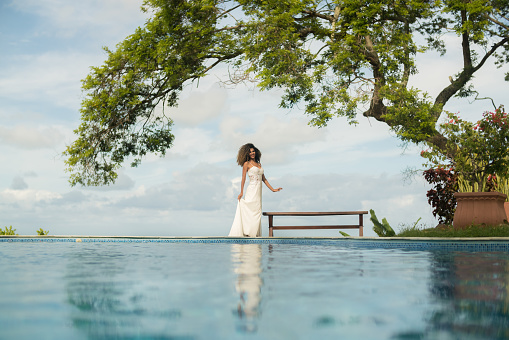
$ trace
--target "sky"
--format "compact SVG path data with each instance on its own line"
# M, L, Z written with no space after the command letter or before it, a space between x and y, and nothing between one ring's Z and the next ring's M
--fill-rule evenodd
M70 186L62 153L75 139L73 132L80 124L81 82L92 66L100 66L106 57L102 46L112 48L145 22L147 14L140 12L141 0L0 0L0 228L11 226L21 235L34 235L40 227L51 235L162 236L226 236L231 228L240 189L241 169L236 163L237 149L245 143L253 143L260 149L266 176L273 187L283 187L282 192L272 193L267 187L263 188L263 211L352 211L373 209L381 221L384 216L396 231L415 225L432 227L438 224L426 199L426 191L430 189L421 176L406 176L406 169L422 170L423 161L416 146L404 146L384 124L361 117L358 126L349 125L345 119L337 118L320 130L308 125L309 118L299 109L286 110L278 108L282 91L259 92L253 85L226 89L218 80L225 77L227 70L219 68L196 84L186 87L176 108L166 111L174 121L175 143L164 158L149 154L137 168L124 167L120 171L117 183L111 186L87 188ZM434 96L449 82L448 77L460 70L459 41L453 37L445 37L449 53L444 57L431 53L417 58L420 72L410 83ZM476 88L482 96L491 96L498 105L504 103L509 86L503 79L503 70L495 68L491 62L482 74L476 75ZM463 118L477 121L484 111L494 109L489 101L470 102L466 99L453 99L445 107ZM353 224L357 218L341 217L299 218L281 218L274 223L295 224L321 223ZM340 236L337 230L274 231L276 236ZM365 216L364 236L375 236L369 217ZM268 236L268 220L262 218L262 236ZM353 236L358 236L358 230L343 230Z

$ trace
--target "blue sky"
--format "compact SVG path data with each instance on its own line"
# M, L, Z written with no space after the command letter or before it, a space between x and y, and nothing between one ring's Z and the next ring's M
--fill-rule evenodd
M402 173L407 167L421 168L420 149L412 146L404 150L400 142L384 124L361 118L359 126L350 126L343 118L334 119L327 128L318 129L307 125L308 120L301 110L278 110L280 91L260 92L247 85L232 89L221 86L217 80L227 74L226 69L218 69L200 82L200 86L190 85L185 89L178 108L167 111L174 120L175 143L165 158L149 155L139 167L122 169L117 183L109 187L93 188L69 187L61 153L74 139L73 131L80 124L81 80L87 75L90 66L100 65L105 58L102 46L112 48L144 22L147 16L139 10L142 0L84 0L79 2L60 0L5 0L0 3L0 179L0 227L13 225L18 234L33 234L41 227L55 235L226 236L233 220L242 170L235 163L237 149L244 143L251 142L260 148L266 175L273 186L285 188L276 194L264 188L263 211L307 211L374 210L380 218L385 217L396 230L402 224L412 225L417 219L429 226L437 225L425 196L428 187L419 176L408 182ZM446 37L450 52L444 59L433 53L418 58L420 72L411 82L434 97L459 69L459 41L453 37ZM491 96L497 104L503 104L509 87L503 80L503 72L489 64L483 73L476 76L476 89L484 96ZM483 111L493 109L489 101L470 103L466 100L452 100L445 108L473 121L479 119ZM277 232L282 236L338 236L337 230ZM375 236L366 216L365 236ZM267 236L267 221L262 219L262 234ZM351 222L346 218L335 222L347 224Z

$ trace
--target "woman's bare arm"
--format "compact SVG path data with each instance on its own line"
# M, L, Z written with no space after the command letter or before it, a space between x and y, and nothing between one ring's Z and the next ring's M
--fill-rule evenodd
M273 188L269 183L265 176L266 175L262 175L262 180L269 189L274 192L277 192L282 190L282 188L280 187L276 189Z
M243 194L243 190L245 183L246 175L248 168L248 162L245 162L243 166L242 175L241 188L241 192L238 196L238 200L240 200L242 198Z

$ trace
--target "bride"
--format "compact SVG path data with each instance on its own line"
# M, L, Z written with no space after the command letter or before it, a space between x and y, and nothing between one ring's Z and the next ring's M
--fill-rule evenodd
M282 191L281 187L274 189L269 183L264 175L264 171L261 166L260 160L261 153L253 144L249 143L242 146L239 150L237 157L237 163L243 168L242 172L241 191L238 197L238 203L234 220L230 232L228 236L235 237L256 237L261 236L261 226L262 204L261 200L262 194L262 181L273 192ZM249 180L244 199L244 186L247 173Z

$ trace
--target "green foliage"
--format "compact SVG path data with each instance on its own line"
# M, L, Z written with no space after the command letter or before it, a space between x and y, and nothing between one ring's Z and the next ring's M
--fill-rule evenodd
M11 225L10 227L6 227L2 230L0 227L0 235L19 235L15 233L16 229L13 229ZM35 232L39 235L48 235L49 231L45 231L41 228Z
M509 175L509 159L508 155L509 145L509 115L498 108L493 112L485 112L482 119L475 124L461 119L456 115L449 113L449 120L440 125L442 134L448 139L446 152L433 146L420 154L427 159L432 167L450 168L473 188L477 188L478 191L491 190L486 184L489 177L495 175L506 179Z
M379 221L375 214L374 210L370 209L370 215L371 215L370 219L372 222L374 226L373 227L373 231L380 237L391 237L395 235L394 231L385 218L382 219L382 222L379 222Z
M491 191L495 191L503 193L507 195L506 202L509 201L509 178L505 177L497 176L492 176L491 179L493 183L493 190ZM468 190L471 191L475 191L473 190Z
M45 236L43 235L48 235L49 231L44 231L41 227L40 229L36 231L38 235Z
M472 192L481 191L485 192L494 191L503 193L507 195L506 202L509 201L509 178L500 176L493 175L488 177L486 181L480 189L476 182L473 186L465 179L461 177L458 178L458 192Z
M508 193L508 180L498 176L492 175L488 175L486 180L480 188L478 183L470 183L467 179L462 176L458 176L458 192L485 192L496 191L504 193Z
M444 226L442 225L436 228L425 228L421 229L416 227L416 226L403 229L395 236L398 237L429 237L452 238L486 237L509 237L509 225L505 224L497 226L471 225L464 229L454 229L452 225Z
M18 235L16 234L15 233L16 229L12 229L12 226L8 226L10 227L5 227L3 231L0 227L0 235Z
M350 237L350 235L345 232L341 231L338 232L344 237Z
M403 141L417 143L428 140L432 137L437 134L435 112L440 112L440 108L432 104L427 93L421 96L419 90L415 89L398 88L400 89L390 89L385 93L385 97L392 105L388 106L386 111L385 118L393 128L393 129Z
M444 224L448 224L452 223L457 203L453 193L458 192L458 177L452 169L436 168L434 169L430 169L423 171L423 175L426 181L434 187L429 190L426 195L428 202L433 207L433 216L438 217L439 223Z
M107 59L102 66L94 67L83 81L84 99L81 106L81 126L76 130L77 140L64 151L72 185L101 185L113 183L122 164L127 161L136 167L147 153L163 154L173 144L172 121L164 106L174 107L183 88L204 76L217 65L228 65L230 78L224 81L232 85L254 80L262 90L281 88L284 92L280 105L284 108L303 107L310 118L310 124L321 127L335 117L344 116L352 123L357 123L359 113L386 123L405 141L415 142L428 141L438 144L435 126L444 105L454 95L469 95L476 92L472 86L473 77L491 57L500 67L509 62L509 30L507 24L509 2L497 0L402 1L384 0L325 2L313 0L282 1L278 0L144 0L144 10L153 14L145 25L117 45L115 50L106 49ZM415 61L418 54L434 50L446 54L444 39L451 34L460 38L462 54L458 60L459 72L455 75L442 75L452 80L434 99L419 89L408 87L409 79L418 72Z
M220 59L237 54L227 32L215 32L215 24L218 19L214 1L154 1L145 1L145 6L155 9L154 15L145 25L118 45L115 51L106 50L108 58L102 67L93 67L91 72L83 81L83 89L87 94L81 105L81 125L75 132L79 137L64 153L70 174L70 185L103 185L113 183L117 176L117 171L125 160L132 156L131 166L137 166L147 153L158 153L164 155L166 150L171 147L174 137L171 132L172 120L164 113L164 105L175 106L185 81L197 79L205 75L209 60Z

